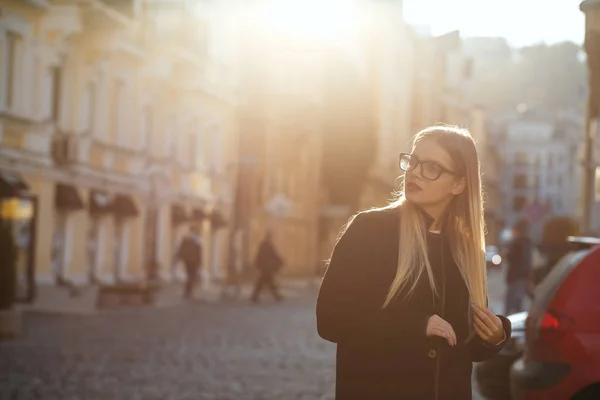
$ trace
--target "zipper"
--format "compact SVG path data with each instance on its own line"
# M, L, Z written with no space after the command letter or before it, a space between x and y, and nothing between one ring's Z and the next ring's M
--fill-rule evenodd
M441 250L441 258L442 280L442 287L441 304L440 316L443 320L445 312L446 289L446 279L445 274L444 255L445 241L442 241ZM437 349L437 353L435 369L434 384L434 400L439 400L439 383L441 358L441 354L442 346L438 344Z

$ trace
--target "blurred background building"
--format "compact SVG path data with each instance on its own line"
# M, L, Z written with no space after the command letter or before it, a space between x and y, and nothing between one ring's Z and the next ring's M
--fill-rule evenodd
M183 277L171 262L176 245L191 224L201 224L205 246L205 273L211 282L218 282L230 266L250 272L259 242L270 230L286 262L285 275L315 274L329 256L342 225L358 210L387 204L399 187L397 153L410 149L410 139L419 129L441 122L469 128L476 141L482 164L488 244L497 244L502 231L523 215L541 225L550 216L579 214L583 177L579 167L585 119L582 115L587 75L580 47L570 43L513 48L503 38L462 38L457 30L438 36L406 22L403 0L358 0L338 9L335 21L314 18L312 26L295 27L291 16L303 9L277 9L277 1L103 0L3 0L0 18L0 162L3 214L20 215L14 226L21 250L23 292L38 285L104 283ZM332 33L351 17L351 29Z
M502 214L506 217L506 222L511 226L519 217L526 216L533 221L534 235L539 236L545 218L553 216L568 216L577 209L580 193L580 170L577 166L580 141L579 137L583 127L582 118L575 114L553 114L541 109L529 108L524 105L504 121L505 127L498 137L499 149L506 161L506 166L503 170L502 178L505 191Z
M231 62L220 55L226 45L217 32L222 28L218 13L200 15L187 8L185 2L91 0L86 2L68 1L12 1L3 3L0 28L2 92L0 103L0 159L3 181L3 197L16 196L33 204L33 218L21 244L29 260L25 263L37 284L80 284L141 280L152 270L165 279L171 279L174 245L190 223L202 223L207 244L206 262L210 274L219 275L221 258L226 256L228 235L220 233L230 215L236 174L234 166L237 152L235 105L235 78Z

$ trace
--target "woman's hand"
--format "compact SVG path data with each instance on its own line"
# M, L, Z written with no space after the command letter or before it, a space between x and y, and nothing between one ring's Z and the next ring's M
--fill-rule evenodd
M433 315L429 318L426 329L426 333L427 337L438 336L443 338L447 340L449 345L452 346L456 345L457 341L456 335L451 325L446 321L437 315Z
M505 334L502 322L499 317L494 314L490 311L474 304L472 305L473 313L473 328L482 340L491 345L497 345L501 343L505 340Z

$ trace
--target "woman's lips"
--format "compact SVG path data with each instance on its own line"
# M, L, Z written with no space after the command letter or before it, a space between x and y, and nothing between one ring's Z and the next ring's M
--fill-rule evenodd
M422 190L416 183L412 182L408 182L406 185L406 190L412 192L420 191Z

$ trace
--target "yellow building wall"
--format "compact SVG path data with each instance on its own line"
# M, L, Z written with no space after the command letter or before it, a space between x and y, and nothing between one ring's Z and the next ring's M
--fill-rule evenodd
M129 219L128 223L130 228L129 235L129 257L127 265L125 266L126 274L130 279L139 280L145 278L144 253L145 223L146 211L145 204L141 201L139 197L131 196L139 212L138 216Z
M158 216L158 231L160 235L157 239L158 253L157 257L160 264L159 271L159 275L164 279L169 279L171 276L171 272L173 253L173 247L170 239L173 235L171 222L171 215L170 204L165 204L159 207Z
M53 282L53 273L51 264L52 256L52 244L54 225L54 206L55 186L54 182L38 175L32 175L22 174L23 178L29 186L32 194L36 196L38 204L37 213L35 247L35 260L34 260L36 280L41 283L49 282Z
M220 263L219 267L220 271L220 277L226 277L229 260L229 227L225 228L221 229L216 233L216 235L221 244L219 250L219 255Z
M87 209L84 209L69 213L69 227L70 231L69 236L71 243L69 246L70 253L69 264L65 266L65 274L66 278L76 283L84 283L88 281L88 269L86 256L87 254L87 247L89 216ZM81 198L87 199L87 190L76 188ZM86 201L84 199L84 205L86 205Z
M115 221L111 214L102 218L100 222L100 231L102 247L100 248L101 254L98 266L98 274L101 279L109 279L114 276L113 263L113 250L115 234Z

